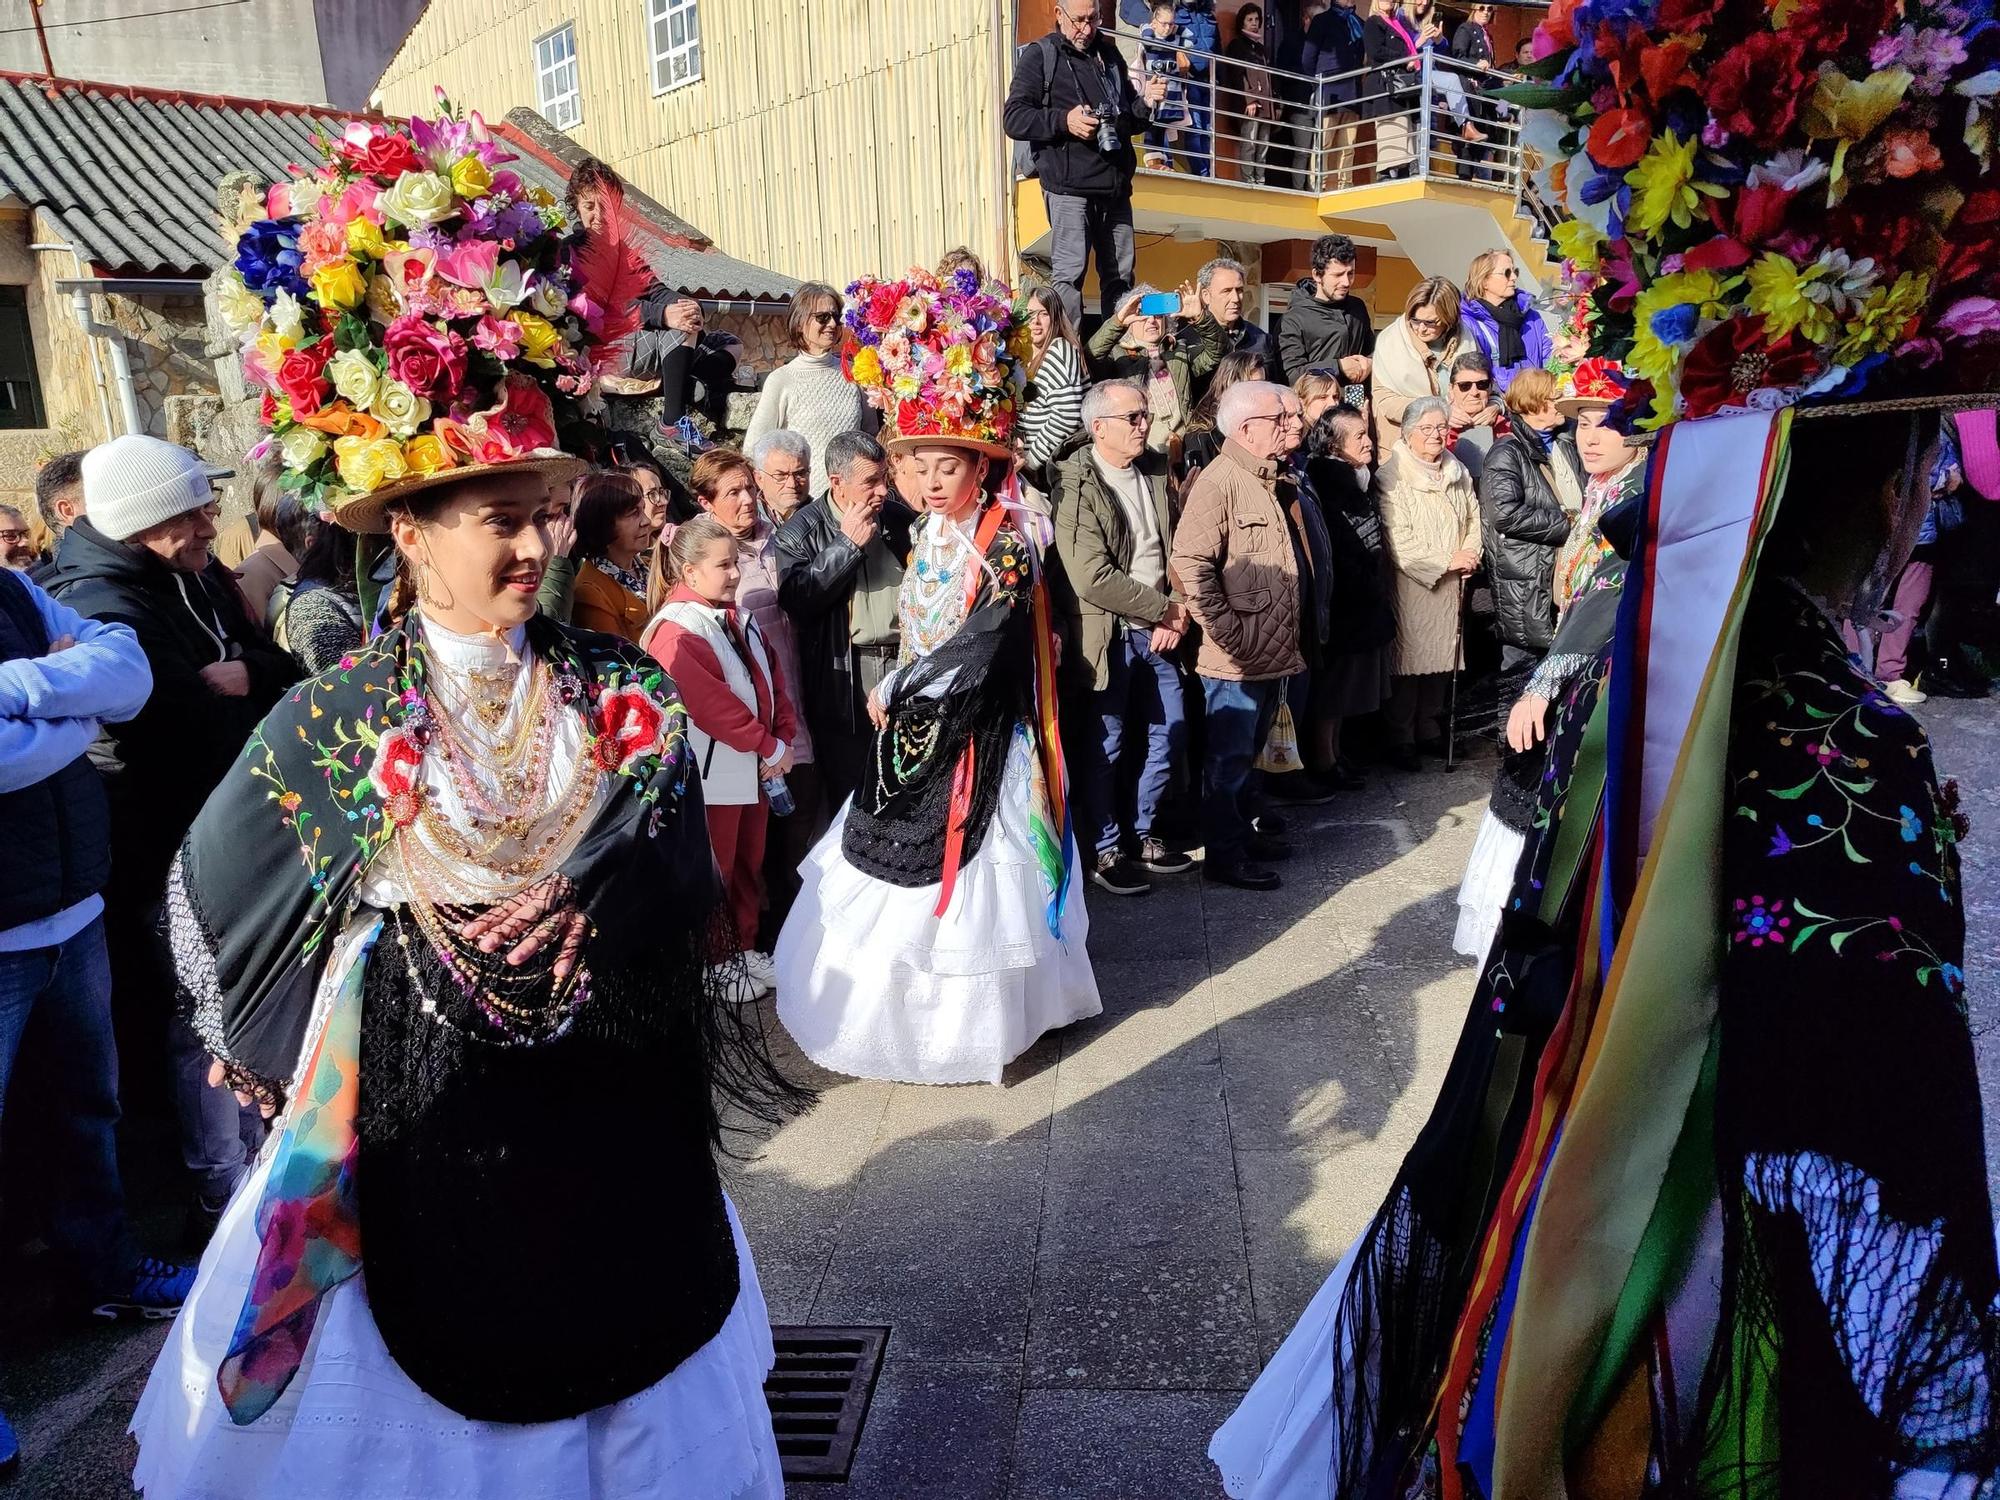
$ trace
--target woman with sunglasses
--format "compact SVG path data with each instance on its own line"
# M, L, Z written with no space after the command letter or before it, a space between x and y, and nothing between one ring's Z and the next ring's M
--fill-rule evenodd
M1544 368L1554 356L1554 343L1546 322L1528 294L1518 290L1519 270L1513 254L1505 249L1487 250L1473 260L1465 284L1461 310L1465 332L1493 361L1497 394L1504 395L1514 376L1522 370Z
M1447 371L1463 346L1459 291L1444 277L1430 277L1417 284L1407 297L1402 316L1377 337L1371 380L1375 446L1385 456L1398 442L1404 410L1414 399L1444 395Z
M758 404L744 437L743 449L750 450L767 432L785 428L803 435L811 448L810 494L821 495L828 488L823 456L828 441L846 431L874 432L880 417L842 370L839 351L842 335L843 300L836 288L821 282L806 282L793 296L788 321L789 336L798 353L766 378Z
M1496 57L1489 28L1496 12L1493 4L1469 6L1467 17L1453 32L1449 49L1451 58L1479 69L1495 68ZM1493 86L1493 80L1485 73L1468 73L1462 81L1465 91L1473 97L1468 100L1468 124L1494 124L1499 122L1499 107L1476 97L1486 88ZM1500 146L1474 144L1468 136L1455 146L1457 161L1456 175L1463 180L1471 180L1476 162L1497 160L1503 151ZM1489 166L1478 175L1487 180L1498 180L1498 172Z

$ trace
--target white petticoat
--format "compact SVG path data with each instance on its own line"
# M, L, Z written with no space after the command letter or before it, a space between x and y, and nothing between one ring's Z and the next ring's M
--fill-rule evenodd
M1219 1470L1226 1493L1235 1500L1324 1500L1331 1495L1334 1434L1331 1400L1335 1376L1335 1319L1363 1239L1357 1236L1234 1413L1213 1436L1207 1453ZM1343 1367L1349 1362L1350 1350L1341 1349Z
M1044 1033L1101 1012L1101 1002L1086 948L1088 924L1081 878L1072 878L1059 941L1049 930L1041 871L1029 835L1029 804L1033 781L1032 752L1025 732L1012 741L993 820L976 854L960 869L950 908L942 919L934 915L941 886L896 887L853 867L841 852L846 806L800 867L802 886L775 947L778 1016L808 1058L846 1076L938 1084L1000 1081L1003 1067Z
M466 1420L422 1392L393 1361L368 1310L364 1273L329 1293L299 1372L271 1410L247 1427L232 1425L216 1388L217 1370L240 1313L260 1245L254 1221L271 1159L268 1155L226 1211L136 1410L130 1429L141 1445L133 1483L150 1500L483 1500L505 1495L551 1500L781 1500L784 1484L762 1383L774 1359L771 1332L752 1258L732 1204L728 1206L741 1271L738 1299L716 1336L658 1383L622 1401L560 1422L509 1424ZM675 1296L673 1287L636 1287L633 1296ZM532 1268L524 1268L523 1296L533 1296Z
M1526 842L1525 835L1510 828L1490 811L1484 813L1458 894L1458 919L1453 940L1454 951L1470 959L1486 959L1513 887L1518 863Z

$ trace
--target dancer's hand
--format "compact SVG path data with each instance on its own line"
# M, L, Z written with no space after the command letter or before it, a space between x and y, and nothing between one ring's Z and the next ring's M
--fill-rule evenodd
M282 1098L275 1094L253 1093L248 1090L231 1086L231 1091L240 1105L246 1107L255 1106L265 1120L273 1118L282 1104ZM208 1084L212 1087L230 1086L229 1071L220 1059L212 1059L206 1076Z
M574 906L574 886L566 876L552 873L498 905L487 908L460 927L461 936L475 942L481 953L495 953L507 946L506 961L511 965L522 965L552 943L559 945L551 975L560 984L575 966L589 922Z
M1545 721L1550 699L1529 692L1518 700L1509 713L1506 728L1506 739L1510 748L1517 753L1523 753L1542 741L1545 735Z
M881 701L878 689L869 695L866 706L871 722L878 731L887 727L888 715Z

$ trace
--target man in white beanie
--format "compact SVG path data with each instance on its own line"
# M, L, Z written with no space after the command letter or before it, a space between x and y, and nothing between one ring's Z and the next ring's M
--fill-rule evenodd
M151 668L155 688L145 707L125 724L106 724L90 753L110 792L113 861L106 916L114 967L114 1001L126 1089L145 1089L171 1059L174 1105L179 1116L184 1160L195 1179L197 1202L190 1226L212 1225L245 1168L246 1149L258 1132L228 1091L207 1084L207 1059L174 1008L175 986L157 927L169 866L192 820L265 713L301 672L252 620L228 570L211 556L217 509L210 469L188 450L152 437L129 434L90 450L81 461L85 514L63 536L50 591L79 615L132 628Z

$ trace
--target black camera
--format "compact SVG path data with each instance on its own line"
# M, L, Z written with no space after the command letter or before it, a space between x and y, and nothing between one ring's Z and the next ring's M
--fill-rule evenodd
M1095 140L1096 148L1106 154L1115 154L1123 143L1115 124L1117 112L1113 107L1091 106L1091 113L1098 122Z

